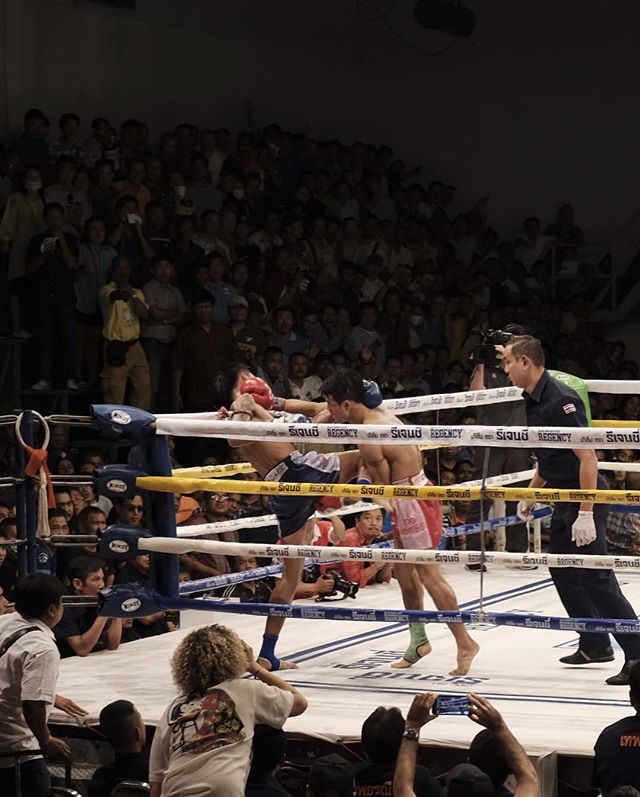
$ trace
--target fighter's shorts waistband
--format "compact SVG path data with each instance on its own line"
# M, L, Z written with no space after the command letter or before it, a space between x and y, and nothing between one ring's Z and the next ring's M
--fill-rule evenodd
M424 486L429 484L429 480L422 470L419 473L414 475L414 476L392 482L393 485L403 485Z

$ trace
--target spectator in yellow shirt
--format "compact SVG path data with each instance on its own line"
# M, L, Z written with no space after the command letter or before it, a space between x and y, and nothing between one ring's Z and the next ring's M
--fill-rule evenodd
M119 256L114 259L111 270L112 281L100 290L99 302L103 318L103 336L105 343L105 364L101 375L103 394L105 403L123 404L128 383L131 382L131 395L129 403L142 409L149 410L151 398L151 386L149 366L140 341L140 321L148 319L149 309L142 291L129 285L130 271L129 260L123 256Z

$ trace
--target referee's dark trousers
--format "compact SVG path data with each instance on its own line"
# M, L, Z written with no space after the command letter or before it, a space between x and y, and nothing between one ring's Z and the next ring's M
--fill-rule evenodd
M611 569L550 568L550 573L559 596L569 616L575 618L604 618L626 620L637 620L636 613L622 592L615 574ZM579 513L579 503L556 503L550 529L550 553L565 554L607 554L607 547L605 529L608 506L594 504L594 518L598 537L591 544L578 548L571 539L571 528ZM640 634L613 634L625 654L625 660L640 659ZM607 633L581 633L579 648L586 652L603 649L611 644ZM599 478L599 489L604 486Z

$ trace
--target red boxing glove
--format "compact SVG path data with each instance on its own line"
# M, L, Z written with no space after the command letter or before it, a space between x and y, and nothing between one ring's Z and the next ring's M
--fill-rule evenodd
M251 377L242 382L240 389L240 394L250 394L258 405L267 410L273 408L274 398L271 388L266 381L258 377Z

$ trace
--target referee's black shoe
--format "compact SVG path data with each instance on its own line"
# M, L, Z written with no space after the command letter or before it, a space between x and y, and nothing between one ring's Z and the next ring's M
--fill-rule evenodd
M573 654L560 658L561 663L575 666L609 662L614 660L614 654L611 647L605 647L605 648L586 651L579 649Z
M640 661L640 659L630 659L625 662L621 670L618 674L606 679L605 683L609 685L628 686L630 683L630 672L633 666Z

